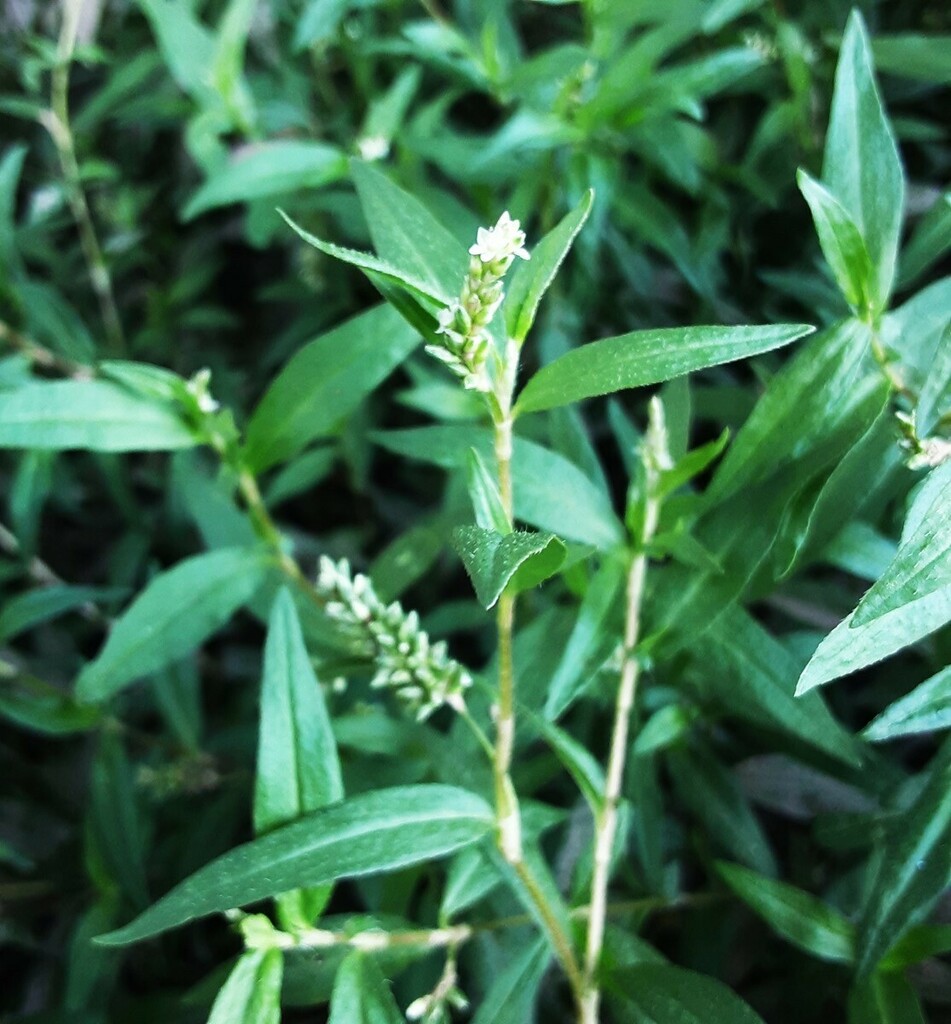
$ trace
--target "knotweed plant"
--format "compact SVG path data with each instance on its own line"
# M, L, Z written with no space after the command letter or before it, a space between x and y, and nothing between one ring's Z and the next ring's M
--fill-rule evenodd
M330 1019L331 1024L598 1022L756 1024L764 1019L918 1021L929 993L946 1005L948 928L929 918L951 873L951 745L928 746L951 722L946 624L951 620L951 349L947 278L897 302L946 251L947 202L900 247L906 178L876 82L867 30L854 13L842 38L820 171L813 50L783 10L725 3L652 11L647 29L628 3L550 4L551 20L512 5L424 4L397 36L376 38L400 4L304 4L292 47L308 62L262 83L241 70L254 4L228 3L215 33L198 18L219 5L141 1L176 89L143 106L161 126L186 101L195 108L183 141L205 179L182 208L182 226L223 205L246 202L248 248L292 244L294 274L268 290L307 309L266 337L268 381L240 380L234 350L172 354L167 369L136 358L235 320L209 304L175 319L192 286L139 294L142 329L128 332L108 262L150 260L129 207L102 210L86 193L106 172L78 159L67 99L83 5L69 2L59 48L37 47L25 77L50 61L51 103L4 103L46 127L62 173L62 186L15 218L24 150L0 156L0 252L24 326L0 325L16 355L0 365L0 447L27 452L16 465L0 545L30 587L1 610L0 715L48 737L89 737L77 765L90 776L88 809L68 844L84 855L64 884L0 879L0 900L74 903L60 982L44 967L12 1020L34 1021L41 990L63 990L54 1021L162 1019L228 1024ZM708 176L762 194L771 136L790 131L817 177L801 170L796 205L822 269L755 277L768 312L817 295L812 323L764 323L726 283L742 261L730 248L743 220L728 189L704 205L688 238L661 198L679 176L694 203ZM95 479L128 529L96 564L109 586L66 583L74 559L42 560L35 523L43 509L98 514L81 484ZM754 135L748 160L724 163L701 117L721 78L771 88L769 64L791 93ZM110 359L87 351L82 320L30 274L57 246L40 232L44 200L75 235ZM289 137L322 121L279 96L315 90L333 107L411 45L420 56L379 100L325 120L348 122L345 147ZM462 84L492 92L507 120L488 147L438 122ZM696 317L731 323L685 327L653 293L670 287L640 246L668 255L696 295ZM555 30L579 13L585 39L536 55L514 45L521 16ZM22 855L24 823L0 841L0 868L56 872L64 849ZM160 61L154 52L129 66L81 122L152 81ZM74 789L53 779L52 758L17 790L50 793L51 815L65 814ZM817 688L866 668L873 683L832 712ZM696 62L653 67L652 52L680 47L693 17L702 22ZM451 71L451 87L401 128L422 82ZM619 172L629 153L665 175L660 194ZM876 50L893 71L905 46L923 52L902 34ZM891 760L871 744L912 736L911 757ZM931 125L907 117L906 128L939 161ZM184 537L203 549L162 570L160 563ZM43 680L58 658L69 666L69 693ZM75 613L81 642L67 644L54 619ZM718 33L742 16L756 21L719 50ZM621 322L625 333L587 341L586 330ZM280 220L271 199L307 196ZM277 7L268 31L278 40L291 14ZM108 247L96 235L107 212L116 229ZM42 943L11 925L0 941ZM202 966L164 976L186 954ZM457 175L455 194L424 185Z

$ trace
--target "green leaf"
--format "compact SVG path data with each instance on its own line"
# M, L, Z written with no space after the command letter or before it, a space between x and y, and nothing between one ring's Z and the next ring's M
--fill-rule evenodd
M893 946L889 950L879 967L880 972L901 970L931 958L951 951L951 924L929 924L925 923L912 928Z
M322 691L309 659L293 599L286 588L281 588L272 609L265 648L253 817L255 830L259 834L342 799L344 794L338 753Z
M554 574L564 560L566 552L564 544L551 534L517 531L504 536L494 531L466 525L453 530L453 546L460 556L471 579L479 602L487 609L491 608L510 583L515 593L532 588Z
M499 534L506 535L512 533L513 527L502 501L498 486L488 470L482 457L476 449L471 448L467 458L467 474L470 497L472 501L477 525L485 530L493 530Z
M54 584L46 587L39 587L13 597L4 604L0 617L0 641L5 642L21 633L70 611L98 601L113 598L121 594L122 590L112 590L89 587Z
M427 299L440 305L445 305L450 301L448 295L430 282L402 269L384 258L327 242L308 232L295 223L283 210L277 210L285 221L303 240L327 255L364 270L369 278L375 282L377 278L392 284L416 297Z
M639 964L611 972L608 979L608 993L614 997L618 1021L622 1024L763 1024L761 1018L726 986L710 977L677 967L660 964Z
M129 683L158 670L187 654L228 621L236 610L251 599L262 583L273 558L269 552L255 548L225 548L189 558L153 579L114 625L99 656L82 671L77 683L77 695L82 701L100 702L113 695Z
M776 863L766 837L754 813L730 771L705 746L685 749L671 749L665 756L675 791L680 801L702 825L715 845L762 875L776 875Z
M901 973L879 971L863 981L858 981L850 994L848 1009L848 1024L928 1024L914 988Z
M933 473L934 488L929 491L930 503L910 536L904 537L892 562L884 574L865 595L851 617L851 628L861 627L886 614L941 590L951 588L951 464L947 464Z
M865 625L852 627L852 616L847 617L822 641L800 676L796 690L797 696L884 659L890 655L918 641L951 621L951 585L882 615Z
M810 207L823 254L846 300L859 316L865 317L871 312L880 312L872 305L873 270L863 238L850 214L828 190L800 168L797 174L799 188Z
M731 890L780 935L794 945L823 960L851 962L854 956L855 940L855 928L845 917L822 901L802 890L786 883L767 878L738 865L718 861L715 868Z
M943 85L951 85L951 68L948 61L948 53L951 46L951 34L936 34L899 33L877 35L872 41L872 47L877 67L882 71L922 81Z
M693 646L695 653L699 688L706 699L712 697L738 716L794 736L799 740L835 759L853 765L861 763L858 747L852 736L842 728L815 693L810 697L795 697L793 684L801 666L786 648L741 607L732 607L722 614ZM803 700L810 700L809 706L803 706Z
M151 401L118 385L100 380L66 380L31 384L16 390L0 392L0 448L28 448L46 450L85 449L108 452L147 450L171 450L191 447L200 443L200 439L187 425L178 409L170 405Z
M724 327L714 326L659 329L635 332L587 344L572 350L539 370L529 381L516 403L516 411L522 413L545 410L587 398L664 381L687 373L776 349L812 332L813 328L807 325L769 325L746 327Z
M620 560L611 558L605 561L590 581L581 602L574 625L564 646L561 658L549 684L544 713L547 718L553 721L560 717L580 692L592 673L608 656L616 643L615 637L606 625L613 609L617 607L616 600L625 576L624 567Z
M851 14L841 46L825 148L822 178L829 191L851 216L861 234L875 273L871 296L878 311L886 307L894 279L904 204L904 178L898 150L877 89L868 37L861 15L857 10Z
M527 262L520 262L507 288L504 306L505 320L509 336L519 343L523 342L534 322L541 300L555 278L576 237L586 221L591 210L594 197L594 191L589 188L577 207L563 218L531 251L531 259Z
M613 547L623 538L623 530L608 500L581 470L562 456L527 439L516 436L513 447L513 477L517 481L514 498L516 517L539 528L569 540L593 544L601 549ZM485 461L493 457L492 433L484 428L453 425L427 427L374 434L374 440L385 448L403 455L449 468L464 467L470 448L475 447Z
M354 952L347 957L338 969L331 998L328 1024L405 1024L405 1018L399 1009L380 969L372 959L358 952Z
M227 980L215 999L207 1024L280 1024L280 999L283 970L283 954L277 949L247 951L239 958Z
M100 724L102 712L97 708L77 703L70 695L57 688L30 676L22 674L0 681L0 716L23 728L49 736L62 736L90 730Z
M252 468L259 471L296 454L314 439L330 434L417 346L419 338L397 313L385 305L380 305L349 320L306 345L296 353L270 385L257 407L248 426L246 456Z
M551 952L547 940L542 939L532 942L506 963L491 983L472 1020L472 1024L523 1024L534 1019L534 1005L540 985L551 959Z
M298 887L324 885L342 878L385 872L438 858L479 840L489 832L495 818L484 800L466 791L445 785L419 785L377 790L322 809L234 849L196 872L129 924L96 940L108 945L124 945L145 939L209 914L252 903Z
M0 264L11 271L20 267L16 244L16 196L23 164L28 148L23 145L15 145L7 149L0 161Z
M374 246L383 259L411 277L426 282L434 293L443 297L456 297L461 289L468 261L466 250L419 200L394 184L387 176L367 163L351 161L351 170Z
M593 814L599 814L603 805L605 785L604 772L597 760L584 746L561 728L536 715L531 715L531 721L551 748L577 785Z
M893 703L864 729L863 735L866 739L875 742L951 728L951 665L922 683L904 697Z
M217 169L191 197L182 211L183 220L188 221L209 210L235 203L307 189L315 189L345 177L347 173L347 157L339 148L319 143L286 139L266 142L242 149L234 159Z
M910 807L888 823L888 832L867 897L865 908L858 930L857 969L860 976L868 974L909 927L916 924L924 917L947 886L951 867L951 739L947 739L924 773L923 787Z
M887 388L871 354L871 337L869 328L857 320L849 319L836 324L810 338L771 380L724 457L704 498L709 506L777 473L787 474L790 466L807 456L817 457L842 432L859 407L873 396L886 396Z

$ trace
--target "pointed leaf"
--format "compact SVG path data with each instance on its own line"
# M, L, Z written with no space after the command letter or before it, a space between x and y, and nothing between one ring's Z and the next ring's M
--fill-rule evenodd
M564 538L592 544L602 549L612 547L623 539L623 531L609 501L581 470L562 456L525 438L515 437L513 448L513 476L518 482L515 492L515 514L517 518ZM470 448L475 447L485 461L493 457L492 433L485 429L454 425L417 428L375 434L373 440L389 450L448 468L463 467Z
M951 868L951 739L948 739L926 770L923 787L912 805L889 824L883 852L869 890L864 913L858 929L857 969L860 975L867 975L909 927L921 921L947 886Z
M328 1024L405 1024L405 1019L398 1007L380 969L372 959L358 952L353 952L346 958L338 969L331 998Z
M285 221L303 240L325 254L363 270L370 276L375 275L413 294L443 305L449 303L449 294L430 281L402 268L383 257L337 245L321 239L300 227L282 210L277 210Z
M509 535L512 531L513 527L504 507L497 484L489 472L482 457L475 448L470 448L467 459L467 473L470 497L472 501L477 525L486 530L493 530L502 535Z
M829 191L851 216L862 236L875 273L875 285L872 294L877 310L885 308L893 284L904 205L904 178L898 150L877 89L867 33L860 13L856 10L851 14L841 46L825 149L822 178Z
M850 625L854 629L940 590L951 587L951 463L932 475L937 478L930 504L909 536L903 538L894 559L882 577L866 594L851 617Z
M280 1024L280 999L283 970L283 955L278 949L266 950L252 950L242 954L215 1000L207 1024Z
M641 964L614 971L608 977L608 991L616 1000L617 1020L623 1024L763 1024L761 1018L726 986L710 977L677 967L660 964Z
M872 266L862 237L851 215L828 190L800 168L797 177L799 188L810 207L822 251L847 302L862 317L874 310L870 296L874 287Z
M437 858L480 840L491 829L494 819L491 809L481 798L458 788L441 785L418 785L379 790L358 796L317 811L232 850L189 877L131 923L96 940L108 945L124 945L145 939L204 916L261 900L298 887L323 885L342 878L385 872Z
M523 413L539 411L622 390L661 382L697 370L766 352L788 344L812 332L813 328L807 325L768 325L747 327L725 327L713 326L659 329L635 332L586 344L569 352L542 368L531 378L516 402L516 411Z
M257 765L254 799L254 828L258 834L300 817L305 813L341 800L344 794L338 754L322 692L308 656L294 603L288 590L282 587L273 606L265 648Z
M255 548L226 548L187 559L153 579L114 625L99 656L83 670L77 683L77 696L83 701L102 702L131 682L158 670L186 655L227 622L236 610L251 599L262 583L274 557L268 551Z
M246 457L253 468L259 471L298 453L311 441L331 433L418 345L419 337L394 310L385 305L379 305L352 318L301 348L271 383L254 412L247 431Z
M172 405L149 400L116 384L101 380L65 380L32 384L13 390L0 392L0 448L28 448L40 450L61 450L82 449L109 452L182 449L200 444L200 439L186 423L181 412Z
M256 144L245 148L230 161L217 169L191 197L182 211L182 220L188 221L211 209L270 196L275 196L304 189L315 189L345 177L347 173L347 157L340 149L320 143L281 139Z
M905 696L892 704L865 728L863 735L866 739L875 742L951 728L951 665L921 684Z
M468 261L466 250L419 200L396 185L383 173L370 165L359 161L351 161L351 171L375 248L382 258L408 275L423 281L439 296L454 297L460 293Z
M594 191L589 188L577 207L563 218L531 251L531 259L527 262L520 262L507 288L504 309L506 326L510 337L520 343L525 339L534 322L541 301L557 274L575 239L588 217L594 198Z
M453 531L453 546L462 559L480 602L486 609L491 608L508 585L512 583L516 592L534 587L557 572L566 554L564 544L551 534L517 531L504 536L494 531L466 525Z
M732 891L781 936L800 948L820 959L850 963L854 957L855 939L855 928L843 915L812 895L794 886L768 878L735 864L717 862L716 869Z
M506 964L493 980L473 1019L471 1024L523 1024L534 1019L534 1005L540 984L551 960L551 950L546 940L538 940L528 945Z

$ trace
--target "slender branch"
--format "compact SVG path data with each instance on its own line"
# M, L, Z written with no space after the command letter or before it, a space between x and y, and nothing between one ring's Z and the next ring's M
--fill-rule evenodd
M42 112L39 119L50 135L57 151L69 203L77 228L92 287L97 298L110 352L115 355L124 354L126 346L111 279L82 183L69 114L69 85L71 65L83 0L64 0L64 13L57 51L57 62L51 73L51 109Z
M37 366L64 376L76 379L89 379L93 376L92 369L57 354L14 328L4 321L0 320L0 341L8 344Z
M579 1012L579 1024L598 1024L601 994L597 974L604 940L608 890L628 744L631 716L635 702L640 671L636 650L640 632L641 614L648 560L647 549L657 529L660 507L658 470L667 455L661 406L652 402L651 413L652 424L642 454L645 476L645 494L642 523L627 578L622 669L615 710L602 802L595 821L594 861L589 922L585 952L583 992Z

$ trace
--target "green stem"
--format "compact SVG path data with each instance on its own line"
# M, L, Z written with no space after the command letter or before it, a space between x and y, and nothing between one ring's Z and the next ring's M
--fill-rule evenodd
M123 355L126 348L124 335L114 296L110 274L100 245L82 182L69 113L69 83L72 58L75 46L82 0L66 0L57 53L57 62L51 74L51 107L40 116L56 148L62 171L68 200L77 228L92 287L99 305L109 351L114 355Z
M604 941L608 890L628 744L631 717L635 702L640 671L636 648L640 632L641 614L648 559L646 550L657 528L659 509L655 475L648 454L644 461L647 474L647 490L641 534L628 574L626 591L623 660L614 716L608 762L601 805L595 821L594 866L584 965L583 989L579 1010L579 1024L598 1024L601 994L597 974Z
M523 856L521 815L517 796L511 777L511 766L516 734L513 645L516 598L506 589L498 599L496 620L498 639L498 692L495 717L496 735L493 762L498 847L503 857L512 868L536 910L558 959L569 981L576 999L580 999L582 988L582 974L569 936L565 931ZM518 354L514 345L508 345L506 363L495 398L497 411L494 415L494 444L501 501L509 523L514 521L514 500L511 461L513 444L512 398Z

